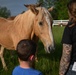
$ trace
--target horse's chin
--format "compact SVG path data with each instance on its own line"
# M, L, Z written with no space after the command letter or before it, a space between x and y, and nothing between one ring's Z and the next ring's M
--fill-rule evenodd
M45 47L45 52L48 53L54 52L55 48L56 47L47 46L49 47Z

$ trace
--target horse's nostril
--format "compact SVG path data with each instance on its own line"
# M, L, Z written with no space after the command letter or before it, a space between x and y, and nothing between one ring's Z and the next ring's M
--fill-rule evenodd
M48 47L49 53L51 51L51 47L50 46Z
M48 53L52 52L50 51L52 50L50 46L49 46L47 50Z
M51 45L49 48L49 51L53 50L52 49Z
M51 46L45 47L45 51L48 53L53 52L55 51L55 47L50 45Z
M49 46L48 48L48 52L49 54L52 50L52 52L56 49L53 47Z

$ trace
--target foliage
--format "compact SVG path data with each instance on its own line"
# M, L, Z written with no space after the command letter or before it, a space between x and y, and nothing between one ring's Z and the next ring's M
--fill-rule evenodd
M35 67L36 69L42 71L43 75L58 75L59 68L59 64L62 50L61 40L64 28L65 27L55 26L53 28L54 39L55 41L55 51L50 53L50 54L45 53L45 51L42 43L40 42L42 41L39 41L38 46L38 55L37 53L38 58L38 62L35 63L36 66ZM12 72L13 68L19 64L18 61L17 56L15 51L10 51L12 50L8 51L10 50L5 50L4 55L5 60L8 68L8 71L6 71L2 68L2 64L0 60L0 75L12 75ZM13 52L13 56L11 53L9 52Z
M53 19L63 19L61 20L66 19L68 19L67 6L67 4L69 0L38 0L38 3L42 3L42 7L43 6L47 8L52 7L50 6L54 6L54 9L51 13L53 17Z
M42 6L46 7L47 8L48 8L54 5L55 1L56 0L36 0L39 2L37 3L42 3Z
M57 15L58 15L57 19L60 19L65 20L63 19L68 19L68 14L67 10L68 12L67 8L67 4L69 0L64 0L66 1L62 0L57 0L55 4L55 8L57 8L55 10L57 11Z
M10 10L9 10L5 7L1 7L0 5L0 17L2 17L7 18L11 15Z

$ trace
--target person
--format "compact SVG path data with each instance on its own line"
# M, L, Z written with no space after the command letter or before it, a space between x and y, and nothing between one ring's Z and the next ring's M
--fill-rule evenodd
M63 50L62 55L60 62L59 73L59 75L76 75L76 0L72 0L68 2L70 3L67 4L68 10L69 14L68 12L69 16L69 21L66 27L65 27L62 39Z
M13 71L12 74L13 75L43 75L42 72L39 71L32 68L30 64L30 63L34 62L35 58L36 46L36 44L31 40L25 39L27 40L23 39L25 40L21 40L18 44L17 47L16 51L17 49L18 60L19 58L19 64L21 65L16 66Z

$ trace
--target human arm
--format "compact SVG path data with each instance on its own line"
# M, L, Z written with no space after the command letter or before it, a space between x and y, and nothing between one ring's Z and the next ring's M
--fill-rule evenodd
M59 75L65 75L66 72L69 66L71 57L72 45L70 44L63 44L63 50L61 59L60 64L59 71Z

